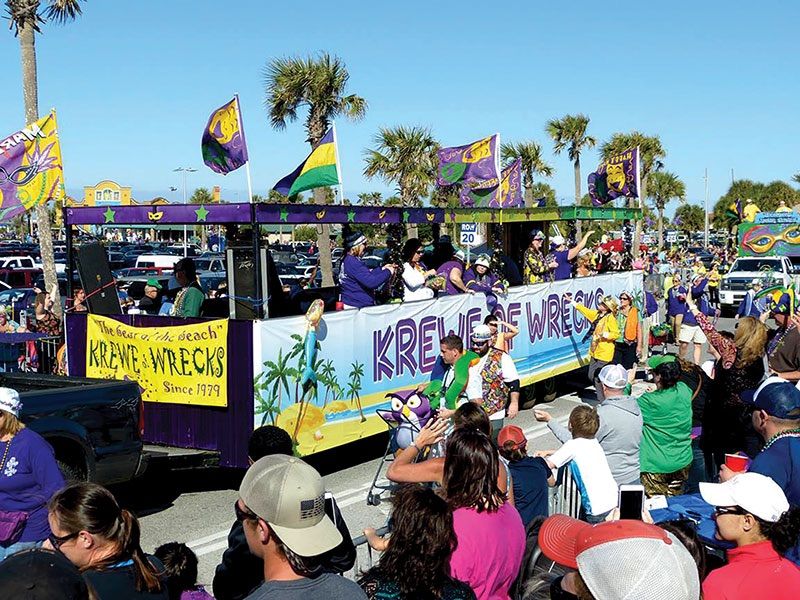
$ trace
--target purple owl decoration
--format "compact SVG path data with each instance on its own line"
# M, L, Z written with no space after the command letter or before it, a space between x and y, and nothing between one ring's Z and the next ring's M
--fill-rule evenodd
M391 410L377 410L378 415L389 423L397 423L397 430L395 436L395 442L399 448L406 448L412 444L417 434L433 416L433 411L427 397L413 389L385 394L391 401Z

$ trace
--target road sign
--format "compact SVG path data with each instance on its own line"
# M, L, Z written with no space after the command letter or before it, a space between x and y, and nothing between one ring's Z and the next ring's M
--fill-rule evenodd
M678 240L678 232L676 231L669 231L667 232L666 233L666 239L667 243L672 244L676 243Z
M483 242L482 236L478 232L478 227L477 223L462 223L460 231L460 244L462 245L471 247L479 245Z

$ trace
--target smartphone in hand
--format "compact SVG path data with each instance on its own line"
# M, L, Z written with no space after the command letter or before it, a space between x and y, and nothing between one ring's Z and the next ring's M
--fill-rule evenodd
M642 520L642 515L644 504L645 494L643 485L621 485L619 488L619 497L618 504L620 515L620 519Z

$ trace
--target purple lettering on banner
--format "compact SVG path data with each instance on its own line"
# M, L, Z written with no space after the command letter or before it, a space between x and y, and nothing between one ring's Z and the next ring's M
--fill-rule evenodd
M438 355L438 340L435 336L437 329L437 317L431 316L427 316L421 319L419 326L419 367L421 372L426 373L431 371Z
M437 320L438 335L439 335L438 339L440 340L450 333L445 331L445 326L444 317L438 317Z
M494 310L493 314L498 318L501 320L508 322L508 320L506 316L505 310L502 305L498 303Z
M468 348L468 343L467 336L468 332L466 329L466 320L464 314L459 313L458 318L458 323L456 333L465 343Z
M417 365L414 355L414 350L417 343L417 333L416 324L413 319L401 319L397 324L396 328L397 350L397 375L402 376L408 368L411 376L416 375Z
M394 340L394 333L389 326L384 334L380 329L373 332L373 378L375 382L382 381L384 376L390 379L393 377L394 365L388 357L387 352L392 345Z
M467 321L467 329L468 333L467 336L469 336L476 325L482 323L481 314L481 308L472 308L468 310L466 319Z
M546 306L548 330L548 338L556 338L560 337L561 325L561 319L560 300L559 296L555 294L550 294L546 300Z
M504 320L508 323L518 328L519 322L519 317L521 314L521 303L515 303L517 302L508 304L507 316ZM513 349L514 342L512 337L508 344L508 348L509 352Z
M526 302L525 306L526 308L528 327L528 333L530 342L533 343L543 338L545 322L544 300L543 299L541 310L536 312L532 312L532 306L530 302Z
M563 297L561 304L561 309L563 317L563 333L565 337L571 336L573 331L572 326L573 309L565 297Z

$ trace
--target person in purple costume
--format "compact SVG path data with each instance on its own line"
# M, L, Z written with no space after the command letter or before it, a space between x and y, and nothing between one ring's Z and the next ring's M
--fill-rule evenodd
M470 293L474 293L466 287L463 280L463 276L465 267L465 256L463 250L458 250L454 252L452 259L442 264L437 271L437 275L442 277L446 280L445 291L445 295L455 295L466 292Z
M586 245L590 236L595 232L590 229L574 247L568 248L565 240L563 236L557 235L551 237L550 242L554 249L550 254L553 258L556 265L553 271L554 279L557 281L571 278L572 272L572 262Z
M396 266L388 264L380 268L370 269L360 260L366 248L366 237L358 232L353 232L345 238L345 249L347 253L341 266L339 280L341 292L341 299L345 309L361 308L375 305L375 296L376 290L386 283L395 272Z

